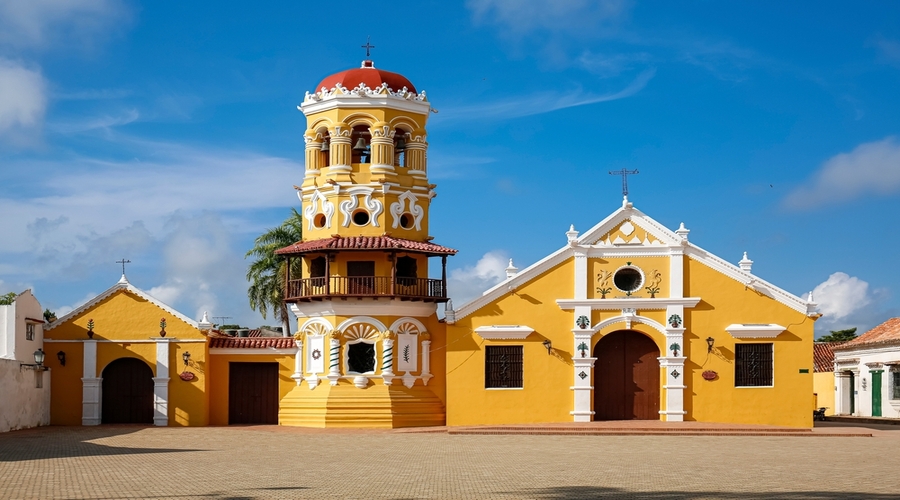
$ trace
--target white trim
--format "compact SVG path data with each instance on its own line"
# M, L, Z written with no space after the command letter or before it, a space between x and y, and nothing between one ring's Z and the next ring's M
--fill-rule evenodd
M427 332L427 330L423 323L417 319L410 317L403 317L393 322L388 329L394 333L398 333L397 328L401 325L405 323L411 323L417 327L419 333Z
M429 102L415 101L411 101L391 96L377 97L368 96L360 97L346 94L339 97L332 97L324 99L318 102L305 102L298 108L306 115L319 113L334 109L345 108L350 107L354 108L373 109L391 109L428 115L427 114L431 108Z
M156 341L156 375L153 379L154 383L154 414L153 421L156 426L168 426L168 398L169 370L170 345L174 339L161 338Z
M735 339L752 339L756 338L769 339L775 338L787 328L777 324L731 324L724 329Z
M515 325L492 325L490 326L484 326L476 328L475 332L485 340L523 340L535 330L527 326Z
M209 351L210 355L283 355L294 356L296 353L296 348L210 348Z
M387 329L381 321L370 316L355 316L344 321L338 325L335 329L343 335L346 329L347 328L355 324L368 324L374 327L379 333L384 331Z
M416 317L429 317L437 311L437 302L402 301L398 299L375 298L364 298L360 300L325 300L290 304L291 311L299 318L309 318L335 316L393 316Z
M158 339L139 340L127 339L48 339L44 339L44 342L55 343L84 343L88 342L109 343L123 344L144 343L156 343ZM170 337L166 337L165 340L170 340L174 343L206 343L208 339L179 339Z
M82 403L82 426L98 425L101 423L101 387L102 378L97 378L97 341L90 340L85 342L83 350Z
M601 299L586 299L582 300L566 299L557 299L556 301L561 310L567 310L575 309L577 307L589 307L593 310L618 310L630 308L638 310L661 310L665 309L669 306L680 306L690 308L695 307L700 301L701 297L673 298L637 298Z
M99 295L77 307L72 311L58 319L49 325L44 327L44 331L50 330L87 310L113 294L121 290L130 292L148 301L191 326L199 329L198 323L179 312L173 308L153 297L129 283L123 274L121 279L114 285Z

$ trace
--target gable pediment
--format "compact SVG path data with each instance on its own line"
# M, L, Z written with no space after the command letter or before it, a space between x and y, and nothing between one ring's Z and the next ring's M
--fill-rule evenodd
M682 238L678 235L636 209L628 203L579 237L578 242L583 245L615 247L624 246L668 246L681 244Z

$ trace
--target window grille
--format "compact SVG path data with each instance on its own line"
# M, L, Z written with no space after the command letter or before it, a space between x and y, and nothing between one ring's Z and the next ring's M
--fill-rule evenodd
M485 388L523 388L523 346L487 346L485 361Z
M773 343L763 344L736 344L735 349L735 385L739 387L768 386L773 386Z
M26 340L30 341L34 340L35 332L35 325L32 323L27 323L26 326Z
M890 399L896 400L900 400L900 371L895 370L890 372L891 373L892 387L892 398Z

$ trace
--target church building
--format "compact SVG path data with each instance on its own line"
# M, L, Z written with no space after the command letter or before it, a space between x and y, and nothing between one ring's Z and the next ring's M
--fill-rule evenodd
M812 298L802 299L753 274L747 255L735 265L694 245L684 225L674 230L664 227L625 199L610 215L583 233L571 228L559 237L561 248L520 272L510 262L507 279L471 302L454 308L447 293L446 264L457 251L434 242L428 228L436 184L429 183L426 122L432 109L426 94L402 75L379 69L368 59L360 66L324 78L298 107L306 117L304 181L296 189L304 220L303 239L276 252L287 260L284 299L299 319L295 338L231 338L216 332L206 316L197 322L146 294L123 278L110 289L46 327L46 342L66 355L67 365L53 365L52 423L92 425L123 421L173 425L218 425L256 423L317 427L394 427L632 420L692 421L810 427L813 407L813 324L817 316Z

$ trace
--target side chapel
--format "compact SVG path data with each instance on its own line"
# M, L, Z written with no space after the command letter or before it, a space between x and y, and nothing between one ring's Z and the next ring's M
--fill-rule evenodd
M453 308L447 294L446 263L457 250L437 244L429 234L429 215L436 185L429 183L426 122L432 109L426 95L401 75L379 69L368 59L361 66L325 77L298 107L306 116L304 177L297 191L305 224L303 239L276 252L287 259L284 297L299 320L295 338L232 338L215 331L207 317L195 322L132 285L124 276L113 287L48 326L46 342L67 356L68 365L49 360L53 380L51 423L93 425L110 422L139 422L160 425L217 425L259 423L317 427L385 427L570 422L633 419L811 426L814 303L787 292L752 273L752 260L729 263L689 241L686 227L670 230L636 208L626 197L619 208L584 234L570 227L560 249L521 271L509 264L507 279L468 304ZM440 303L445 303L445 319L436 315Z

